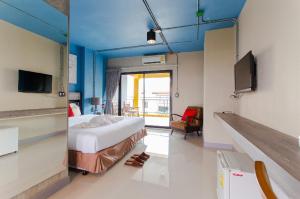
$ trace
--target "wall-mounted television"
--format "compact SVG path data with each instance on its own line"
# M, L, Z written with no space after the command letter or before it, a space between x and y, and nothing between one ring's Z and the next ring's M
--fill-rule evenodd
M235 78L235 93L239 93L246 92L255 91L257 86L256 66L255 58L254 57L252 53L252 51L250 51L241 59L236 63L234 68Z
M52 91L52 75L45 74L27 71L23 70L19 70L19 74L18 89L19 92L34 93L51 93Z

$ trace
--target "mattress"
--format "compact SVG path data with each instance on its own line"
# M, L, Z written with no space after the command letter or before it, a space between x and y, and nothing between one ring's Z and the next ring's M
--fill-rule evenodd
M89 122L93 118L98 116L95 115L84 115L80 116L74 117L69 118L68 150L79 151L83 153L95 153L99 151L107 148L117 144L131 136L145 127L145 123L144 118L134 117L125 117L120 121L104 126L92 128L80 128L76 126L79 124L85 122Z

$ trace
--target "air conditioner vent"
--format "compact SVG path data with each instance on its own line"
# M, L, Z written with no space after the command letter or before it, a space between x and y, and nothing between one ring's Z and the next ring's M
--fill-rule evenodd
M142 59L142 61L143 65L147 65L160 64L166 64L166 55L153 55L151 56L144 56Z

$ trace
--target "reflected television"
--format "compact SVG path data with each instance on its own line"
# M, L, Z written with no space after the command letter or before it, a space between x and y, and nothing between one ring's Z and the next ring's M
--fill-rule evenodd
M19 70L19 74L18 89L19 92L32 93L51 93L52 91L52 75L45 74L27 71L23 70Z

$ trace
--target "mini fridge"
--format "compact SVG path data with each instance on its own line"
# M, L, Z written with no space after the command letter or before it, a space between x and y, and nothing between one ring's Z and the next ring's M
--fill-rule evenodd
M260 199L262 198L259 185L256 179L255 169L254 162L247 154L235 152L223 151L217 151L217 191L218 199Z

